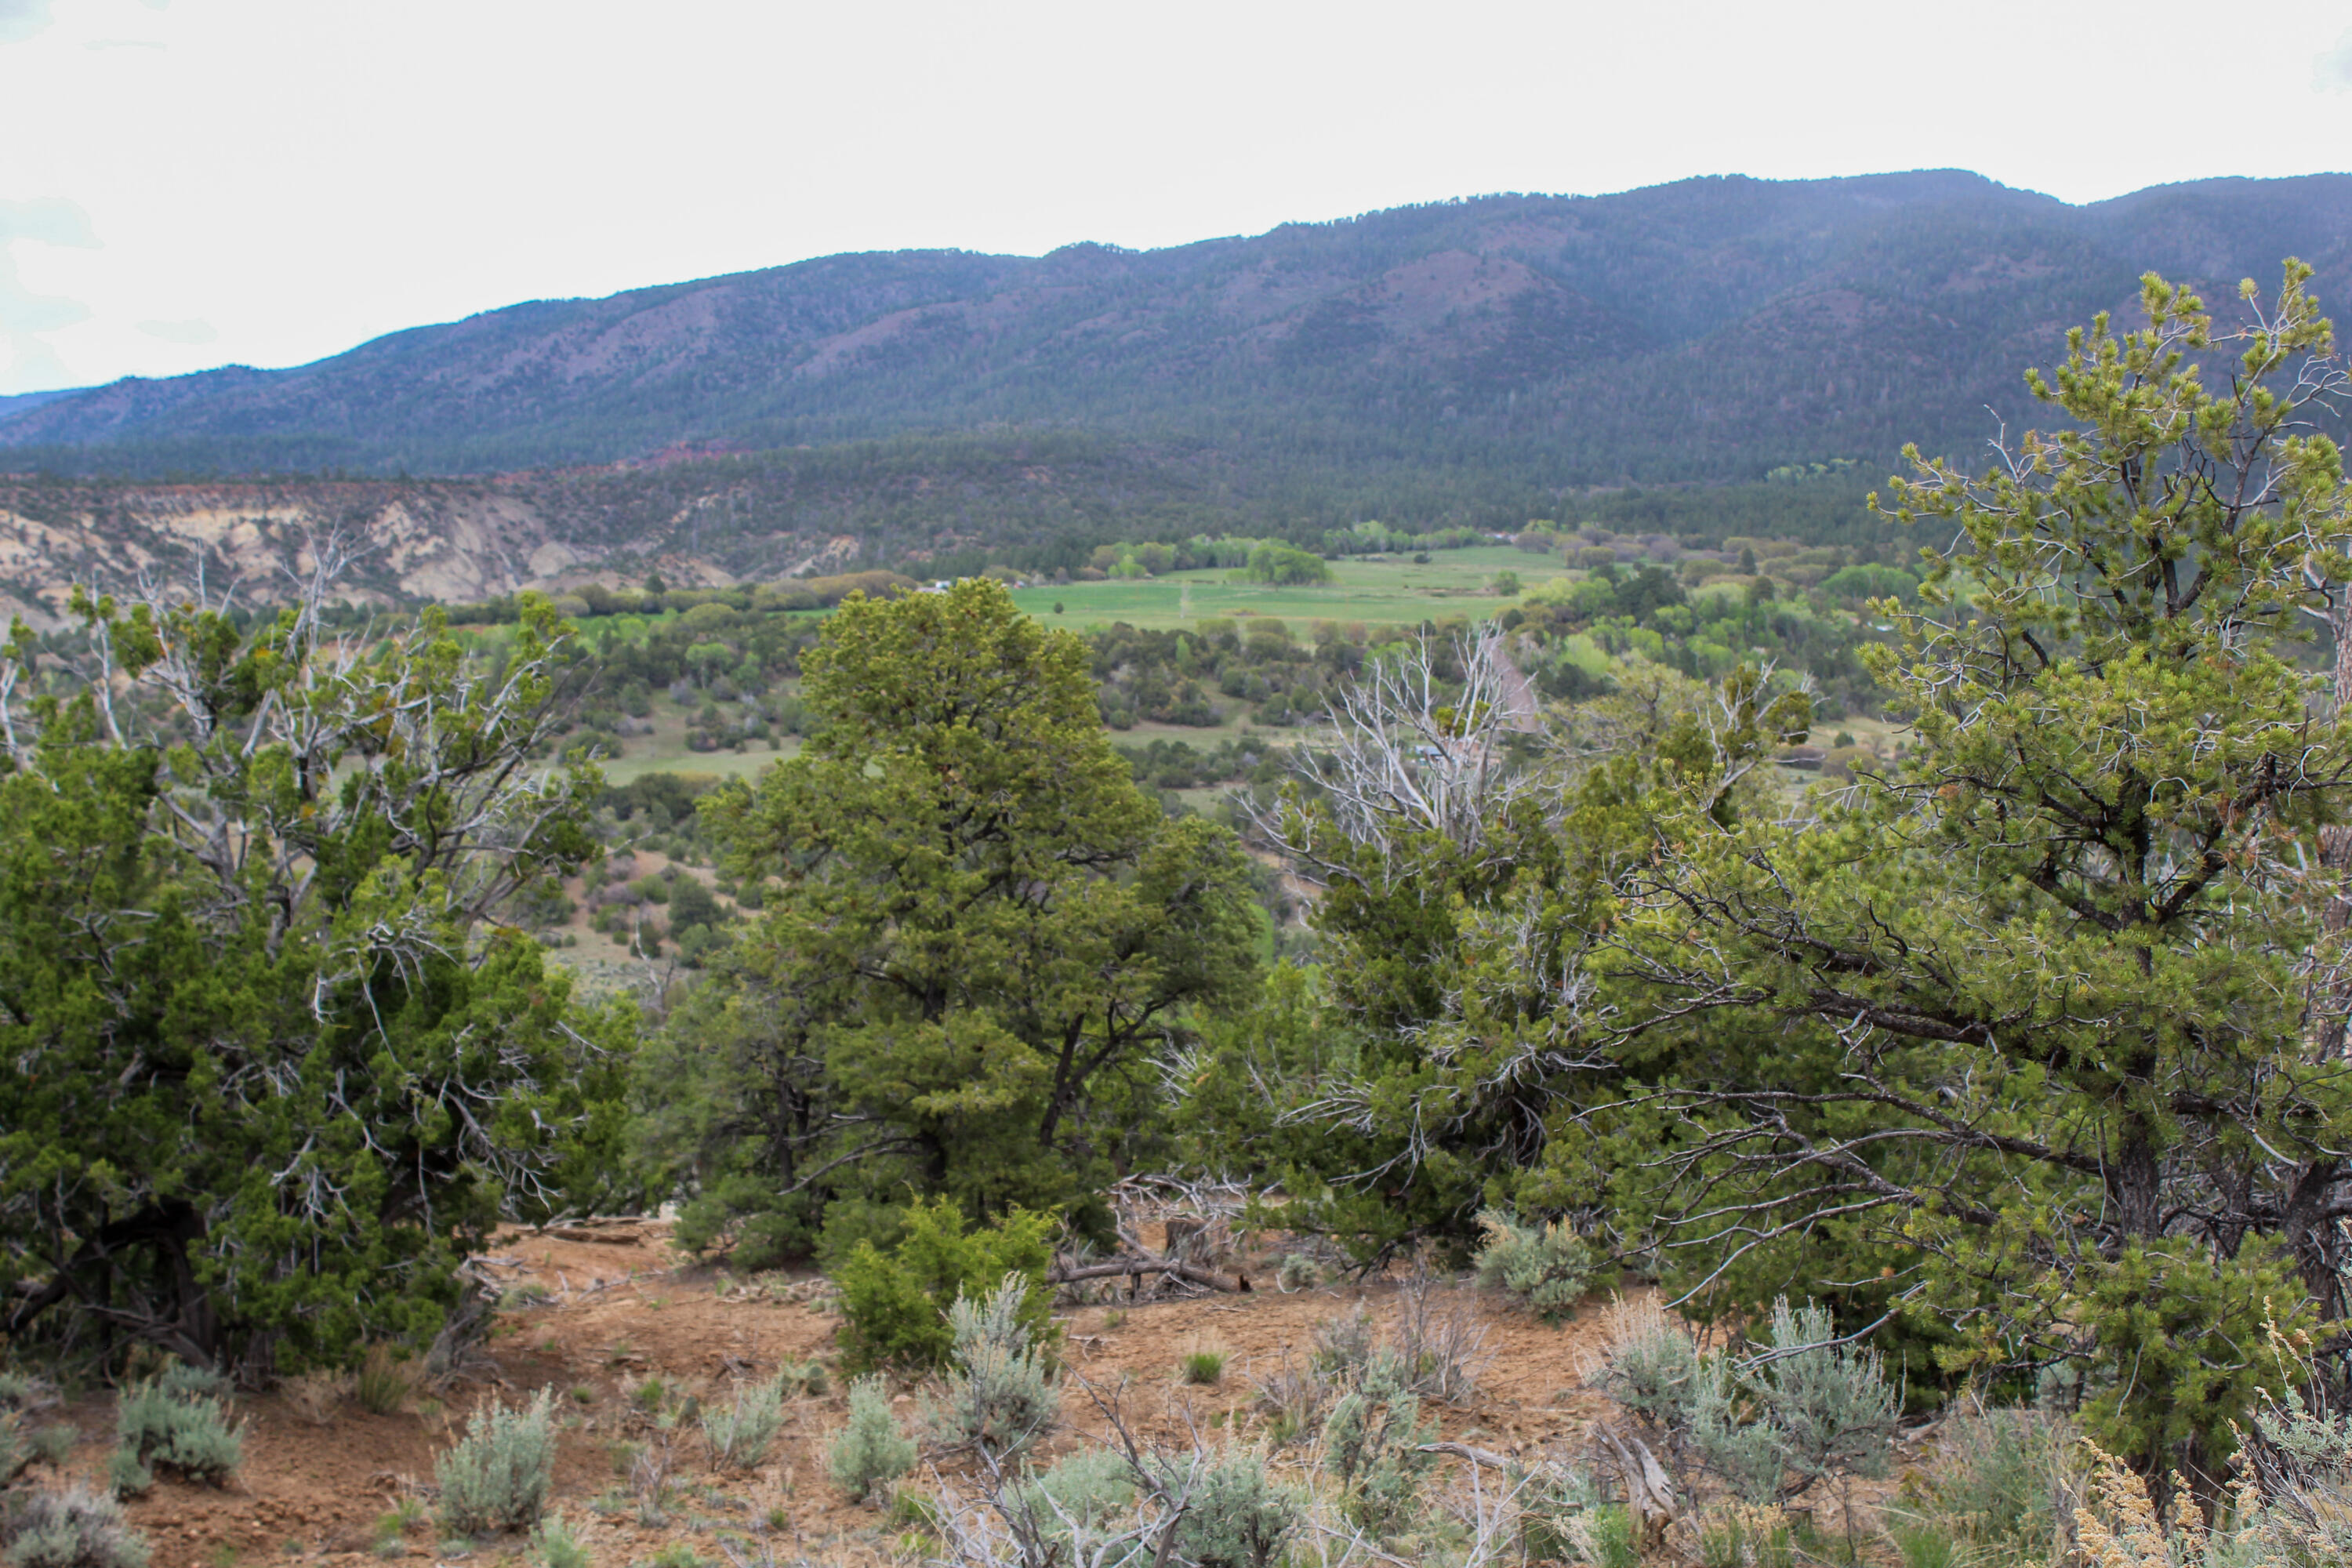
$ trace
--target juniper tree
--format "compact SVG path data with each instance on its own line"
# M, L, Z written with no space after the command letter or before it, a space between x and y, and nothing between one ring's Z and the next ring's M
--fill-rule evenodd
M502 671L469 656L434 615L376 637L323 628L324 571L295 605L246 624L221 604L79 597L80 630L42 647L20 626L0 656L0 1326L24 1344L44 1338L102 1350L142 1339L202 1365L337 1358L361 1338L430 1332L457 1290L454 1267L504 1213L541 1214L593 1192L617 1124L620 1019L577 1015L533 943L492 918L513 892L585 857L593 768L531 766L553 735L550 697L565 627L531 596Z

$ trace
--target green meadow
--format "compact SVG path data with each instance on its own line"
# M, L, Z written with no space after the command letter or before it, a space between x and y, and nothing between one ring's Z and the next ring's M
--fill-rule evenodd
M1123 622L1142 628L1180 628L1204 619L1255 616L1286 620L1296 637L1314 619L1368 624L1411 623L1457 616L1487 619L1515 601L1492 592L1493 578L1506 571L1517 573L1524 590L1551 577L1570 574L1557 558L1498 545L1433 552L1428 564L1415 564L1409 557L1352 558L1328 563L1333 581L1318 585L1275 585L1231 580L1235 574L1222 568L1179 572L1150 579L1087 582L1017 590L1013 596L1022 608L1045 621L1082 631Z

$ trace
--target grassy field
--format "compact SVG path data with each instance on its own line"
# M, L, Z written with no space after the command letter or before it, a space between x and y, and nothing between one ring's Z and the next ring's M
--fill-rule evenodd
M1415 564L1407 557L1352 559L1331 563L1334 581L1318 586L1276 586L1233 582L1225 570L1184 572L1148 580L1081 583L1015 591L1015 604L1046 624L1085 633L1120 622L1146 628L1178 628L1219 617L1281 619L1295 638L1305 640L1315 620L1395 626L1462 616L1483 621L1517 602L1492 592L1495 576L1507 571L1518 574L1523 590L1567 573L1556 558L1499 545L1434 552L1427 564ZM798 738L784 737L781 752L757 743L746 752L691 752L684 744L688 711L657 698L652 713L655 733L628 738L625 755L604 763L607 779L621 784L654 770L730 777L751 775L798 749ZM1121 743L1139 744L1161 736L1205 748L1238 735L1251 719L1248 705L1227 700L1224 724L1196 729L1143 722L1113 737ZM1607 669L1608 658L1580 637L1575 642L1577 660L1598 674Z
M1525 589L1566 572L1557 558L1500 545L1434 552L1427 565L1416 565L1408 558L1352 558L1329 563L1334 581L1318 586L1283 586L1232 582L1230 572L1216 569L1177 573L1146 580L1087 583L1019 590L1013 595L1020 607L1051 624L1082 631L1122 622L1144 628L1179 628L1208 618L1250 616L1283 619L1299 636L1314 619L1389 625L1459 616L1486 620L1516 601L1492 593L1491 580L1504 570L1517 574Z

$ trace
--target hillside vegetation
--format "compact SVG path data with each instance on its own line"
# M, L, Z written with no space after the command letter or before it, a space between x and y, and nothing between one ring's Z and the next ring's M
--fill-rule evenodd
M2147 266L2222 289L2294 253L2315 263L2323 299L2352 277L2352 177L2200 181L2076 207L1957 171L1804 182L1708 177L1601 197L1490 195L1142 253L1077 244L1036 259L933 251L847 255L588 300L536 301L394 334L310 365L142 380L0 408L0 441L19 467L80 472L352 468L381 473L475 473L636 458L690 442L761 448L1006 426L1084 428L1149 444L1206 490L1339 489L1388 471L1487 473L1523 486L1757 477L1781 463L1889 456L1904 438L1943 451L1981 441L1987 404L2022 415L2017 365L2051 360L2062 324L2128 303Z

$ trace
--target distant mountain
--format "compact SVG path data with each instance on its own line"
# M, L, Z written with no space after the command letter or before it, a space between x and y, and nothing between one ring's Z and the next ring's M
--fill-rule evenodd
M959 431L1069 430L1185 458L1188 484L1277 496L1324 478L1476 469L1537 490L1615 482L1753 479L1777 465L1848 457L1881 461L1906 438L1950 451L1979 443L1995 410L2024 418L2020 367L2053 357L2063 328L2104 308L2126 312L2147 268L2204 285L2219 305L2242 275L2274 289L2281 258L2296 253L2319 268L2322 300L2340 303L2352 281L2352 175L2195 182L2077 207L1957 171L1801 182L1707 177L1602 197L1495 196L1410 208L1144 253L1079 244L1035 259L939 251L850 255L588 300L537 301L386 337L308 366L268 372L239 367L0 403L0 467L69 474L346 470L367 474L465 475L638 459L683 448L762 449Z

